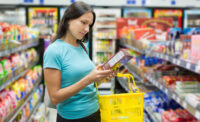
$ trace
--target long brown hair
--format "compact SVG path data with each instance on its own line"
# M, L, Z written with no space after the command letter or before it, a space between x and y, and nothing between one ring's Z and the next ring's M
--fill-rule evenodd
M81 41L83 42L87 42L89 38L89 36L91 29L93 26L95 22L96 16L92 8L87 4L81 1L77 1L79 2L75 2L68 7L65 11L63 16L60 22L59 23L56 35L53 39L52 42L54 42L54 41L63 37L64 37L68 30L69 25L68 24L69 20L77 19L78 18L87 12L92 12L93 16L93 22L90 26L89 32L85 35ZM76 40L79 41L81 40Z

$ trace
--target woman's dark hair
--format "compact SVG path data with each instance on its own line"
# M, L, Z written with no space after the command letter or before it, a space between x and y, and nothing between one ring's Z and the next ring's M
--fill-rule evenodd
M91 29L93 26L95 22L96 16L92 8L87 4L83 2L79 1L80 2L75 2L68 7L67 10L65 10L64 14L60 22L59 23L56 35L53 40L52 42L53 42L58 39L64 37L67 32L69 26L68 24L69 20L77 19L78 18L84 14L88 12L92 12L93 16L93 22L90 26L89 31L83 38L82 42L87 42L89 38L89 36ZM80 41L82 40L77 40Z

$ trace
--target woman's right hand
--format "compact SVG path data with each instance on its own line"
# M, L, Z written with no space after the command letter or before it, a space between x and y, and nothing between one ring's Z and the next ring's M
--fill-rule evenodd
M90 72L90 74L88 74L89 81L94 82L101 81L107 78L113 74L114 72L114 71L110 69L111 70L100 70L102 66L102 65L103 64L99 65Z

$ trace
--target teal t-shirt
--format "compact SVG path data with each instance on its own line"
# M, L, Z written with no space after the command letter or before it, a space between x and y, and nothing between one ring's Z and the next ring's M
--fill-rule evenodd
M58 39L47 48L44 54L43 68L54 68L60 70L61 70L61 88L64 88L69 86L79 81L93 70L95 66L92 62L87 54L80 44L78 47L75 47L59 39ZM94 83L92 83L73 96L58 104L57 105L57 111L60 116L66 119L79 119L90 115L95 112L99 109L98 101L96 92L96 88L94 87Z

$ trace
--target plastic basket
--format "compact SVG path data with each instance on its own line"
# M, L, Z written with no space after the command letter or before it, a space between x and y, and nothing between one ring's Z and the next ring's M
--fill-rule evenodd
M132 77L134 86L136 88L136 92L139 92L134 82L134 79L132 75L128 74L122 75L124 74L119 74L116 76L121 77L128 77L130 93L117 94L107 95L100 95L97 88L97 92L99 100L101 116L101 122L143 122L143 104L144 96L143 98L144 93L133 93L133 91L131 88L130 81L130 77Z

